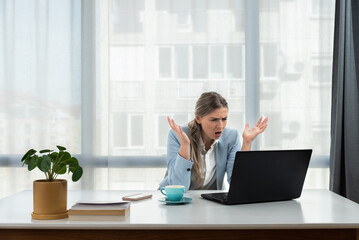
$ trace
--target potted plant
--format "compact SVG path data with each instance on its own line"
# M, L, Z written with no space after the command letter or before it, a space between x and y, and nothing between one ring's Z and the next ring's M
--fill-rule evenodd
M37 219L59 219L68 217L67 210L67 181L63 179L57 179L58 175L72 172L72 181L76 182L80 179L83 173L83 170L78 161L75 157L72 157L70 153L66 151L66 148L61 146L57 146L58 151L57 152L53 150L45 149L38 152L33 149L28 150L22 158L23 165L27 165L29 171L31 171L37 167L40 171L44 172L46 179L36 180L33 183L33 204L34 210L32 214L32 218Z

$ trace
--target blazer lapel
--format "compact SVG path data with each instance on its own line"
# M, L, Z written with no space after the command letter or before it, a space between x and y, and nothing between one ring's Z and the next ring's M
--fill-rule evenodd
M224 156L226 152L223 148L225 145L224 143L223 145L223 134L222 136L219 140L216 149L216 177L217 189L222 189L223 185L223 177L225 172L225 168L226 162L227 161L226 156Z

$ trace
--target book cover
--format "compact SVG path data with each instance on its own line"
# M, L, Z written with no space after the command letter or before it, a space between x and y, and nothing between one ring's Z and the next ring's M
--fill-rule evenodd
M90 216L88 215L103 216L124 216L129 213L130 209L130 202L79 202L75 204L74 204L68 212L69 216L74 215L85 215Z

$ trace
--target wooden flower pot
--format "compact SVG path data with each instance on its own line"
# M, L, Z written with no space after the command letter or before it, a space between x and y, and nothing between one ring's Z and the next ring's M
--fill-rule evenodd
M43 220L68 218L67 207L67 181L60 179L50 182L47 180L35 180L33 183L33 211L31 215L33 219L39 219Z

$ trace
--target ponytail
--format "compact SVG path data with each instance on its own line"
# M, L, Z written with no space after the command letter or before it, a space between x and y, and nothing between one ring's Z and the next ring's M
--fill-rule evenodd
M200 151L200 147L201 129L202 129L201 125L197 123L195 119L188 123L189 131L189 136L191 148L191 157L193 161L193 168L192 168L195 174L194 173L195 186L199 188L202 184L204 180L204 170L203 161L201 161Z

